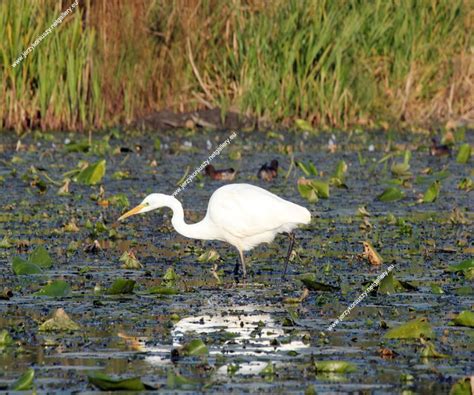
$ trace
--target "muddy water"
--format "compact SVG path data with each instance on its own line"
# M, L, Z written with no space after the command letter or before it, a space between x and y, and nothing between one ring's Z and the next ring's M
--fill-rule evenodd
M250 278L245 284L235 282L232 272L238 254L228 245L188 240L172 231L169 210L132 218L121 225L115 221L126 208L116 205L102 206L97 203L123 193L134 206L149 192L172 193L188 168L190 174L231 132L226 131L213 133L133 134L106 133L95 137L93 152L68 152L64 142L80 139L75 135L26 136L17 152L15 135L2 134L0 154L0 237L10 240L0 251L0 289L9 288L14 295L0 301L0 329L7 329L17 344L0 350L0 388L5 388L30 366L35 369L35 385L39 392L98 390L88 383L87 375L95 371L123 377L137 376L159 390L201 392L301 393L313 387L320 393L351 392L385 394L410 390L420 393L447 393L454 382L472 373L473 329L447 325L456 313L473 308L472 280L443 270L472 256L472 193L456 188L461 179L472 176L472 166L455 163L455 157L435 158L428 156L428 136L389 136L376 133L336 134L336 152L328 153L327 146L330 135L306 136L299 134L264 135L241 132L214 162L217 168L234 167L238 172L236 181L253 183L309 208L314 218L310 226L298 231L296 251L287 280L281 279L287 240L283 235L270 246L261 246L248 254L251 263ZM331 197L310 205L297 193L296 180L304 174L299 168L290 170L290 150L298 161L313 161L324 180L331 176L340 160L347 162L346 188L331 188ZM421 359L419 341L385 340L386 330L417 317L427 317L434 330L436 350L451 356L444 359ZM417 288L389 295L371 293L330 333L326 329L390 263L394 263L393 276ZM400 163L404 149L412 150L411 171L414 176L404 188L407 197L400 201L386 203L374 200L394 178L390 173L391 159L378 163L390 152ZM66 172L75 168L80 160L92 162L103 157L107 160L107 171L100 188L72 183L66 196L56 194ZM223 183L199 177L178 196L185 206L188 223L203 218L210 194ZM10 269L13 256L25 256L39 244L45 245L53 258L53 267L38 275L15 276ZM71 333L42 333L37 327L61 306L82 329ZM287 304L284 299L300 297L304 288L298 276L312 272L317 280L340 288L332 292L313 292L301 303ZM171 358L171 351L195 338L201 338L210 350L207 357ZM345 374L316 374L313 363L319 360L342 360L354 363L358 370ZM72 286L72 294L59 299L32 295L49 281L63 279ZM152 295L145 291L152 286L163 284L163 276L170 266L177 272L176 295ZM260 165L277 157L281 165L280 176L272 182L263 182L255 176ZM133 295L108 295L103 293L117 277L137 280ZM380 267L373 267L358 256L366 239L372 242L385 261ZM443 180L438 201L424 205L416 201L436 177ZM139 270L121 269L120 255L131 248L144 267ZM217 264L201 262L196 258L212 247L222 256ZM168 378L175 373L191 380L191 384L172 390ZM464 224L451 222L453 208L458 208L464 216ZM90 252L84 250L97 238L103 250ZM396 353L393 358L381 358L379 350L387 347ZM370 214L367 225L357 211L363 205ZM443 294L434 293L432 284L442 287ZM161 149L153 148L153 141L160 137ZM73 221L78 229L64 228ZM39 188L35 173L44 184ZM387 219L391 213L398 221ZM114 173L128 173L124 178Z

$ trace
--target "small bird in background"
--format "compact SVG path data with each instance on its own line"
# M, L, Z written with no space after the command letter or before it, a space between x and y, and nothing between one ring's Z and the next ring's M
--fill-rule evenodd
M433 156L440 156L451 155L451 150L449 146L444 144L438 144L437 140L434 136L431 140L432 144L430 148L430 155Z
M275 159L270 162L270 165L267 165L267 163L264 163L261 167L258 172L258 178L263 180L266 181L271 181L278 176L278 161Z
M229 181L231 181L235 179L236 173L235 169L231 168L219 170L216 170L213 165L207 165L205 168L205 174L214 180Z
M311 214L306 208L286 200L262 188L248 184L230 184L218 188L212 195L209 201L206 215L199 223L187 224L184 219L184 211L182 205L175 197L158 193L150 194L136 207L121 216L119 221L136 214L148 212L163 207L169 207L173 212L171 223L177 232L188 238L204 240L217 240L226 242L234 246L239 253L243 276L246 277L246 268L244 256L244 252L252 249L262 243L271 243L279 232L288 234L290 241L286 259L284 273L286 274L288 264L294 244L295 238L293 231L300 225L310 224ZM239 265L237 264L234 270L235 275L239 274Z

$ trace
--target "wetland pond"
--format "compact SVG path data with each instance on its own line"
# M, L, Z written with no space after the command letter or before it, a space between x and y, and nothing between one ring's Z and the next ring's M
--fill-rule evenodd
M472 131L453 133L452 156L429 156L430 136L381 133L248 133L240 131L213 161L216 168L236 168L236 182L252 183L311 210L312 223L296 231L296 244L286 280L282 278L288 240L284 235L247 253L250 274L246 282L236 281L232 272L239 254L231 246L216 242L204 242L183 238L172 229L168 208L117 223L117 217L152 192L170 193L230 135L232 131L200 132L177 131L158 133L123 132L115 130L93 135L91 143L80 134L30 133L19 141L15 134L3 133L0 144L0 391L32 389L42 393L112 390L181 393L416 393L425 394L450 393L469 394L473 369L473 212ZM176 197L183 203L187 223L203 219L210 194L224 183L199 175ZM261 165L274 159L280 162L279 176L270 182L256 178ZM383 272L387 275L332 330L327 329Z

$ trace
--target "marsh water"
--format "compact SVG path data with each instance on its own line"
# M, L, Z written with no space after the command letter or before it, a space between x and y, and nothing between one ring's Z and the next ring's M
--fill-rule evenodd
M183 176L192 173L232 131L204 132L133 133L114 131L93 135L91 147L82 134L33 134L18 139L14 134L2 133L0 151L0 273L0 330L6 329L15 342L0 349L0 388L7 389L29 366L35 369L34 387L41 393L99 391L87 378L96 371L118 378L139 377L152 391L229 393L402 393L447 393L455 382L473 374L473 328L449 324L459 312L473 309L472 279L446 269L473 257L472 223L473 217L472 191L458 188L462 179L472 179L472 163L456 163L456 144L452 156L434 157L429 155L430 138L424 134L404 135L381 133L240 133L212 163L218 168L236 168L236 181L254 184L311 209L312 223L298 230L288 276L282 277L288 239L284 235L247 253L250 269L248 280L234 279L233 270L238 254L229 244L188 240L172 230L169 209L161 210L117 223L116 219L150 192L172 193ZM329 198L310 203L299 194L296 180L305 175L300 167L291 165L292 160L316 165L319 179L329 179L342 159L347 165L343 187L331 186ZM176 197L183 202L187 222L196 222L204 216L209 196L224 183L199 176ZM395 340L384 337L389 329L424 316L434 331L431 341L445 358L422 358L420 339ZM326 329L391 263L393 276L408 287L387 293L373 291L330 331ZM53 265L37 275L14 275L11 261L18 256L26 259L38 245L46 247ZM106 173L97 185L85 185L74 181L74 169L84 160L90 163L106 159ZM60 307L80 326L80 330L43 332L38 327ZM351 373L324 373L315 370L316 361L348 361L357 368ZM72 292L58 298L33 294L54 280L66 280ZM279 176L269 183L256 178L259 167L274 158L280 162ZM391 171L391 164L403 161L406 150L411 152L409 174L400 185ZM173 351L195 339L201 339L208 351L200 355L180 356ZM406 195L401 200L385 202L375 199L386 187L397 184ZM132 292L113 294L106 291L118 277L136 281ZM363 241L369 241L384 260L381 265L372 265L362 257ZM329 292L312 288L305 299L301 275L312 275L315 281L333 286ZM433 203L420 203L420 198L436 178L442 183L438 198ZM135 269L122 268L121 255L131 250L143 267ZM221 256L216 261L201 256L213 248ZM472 132L458 138L472 144ZM72 178L69 186L58 193L67 177Z

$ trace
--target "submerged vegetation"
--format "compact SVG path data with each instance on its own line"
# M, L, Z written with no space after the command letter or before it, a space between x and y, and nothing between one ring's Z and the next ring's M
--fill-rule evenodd
M200 0L109 2L85 0L15 68L10 65L50 24L70 4L66 1L40 0L0 1L0 127L21 130L30 128L84 130L127 122L156 110L168 108L177 111L217 107L225 114L229 110L256 117L260 124L279 122L287 125L347 128L359 125L372 128L404 127L411 128L450 124L456 126L472 121L473 83L472 24L473 2L462 0L413 1L374 1L276 0L271 7L261 0L236 1Z

